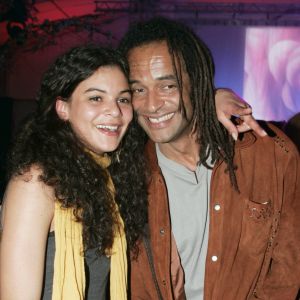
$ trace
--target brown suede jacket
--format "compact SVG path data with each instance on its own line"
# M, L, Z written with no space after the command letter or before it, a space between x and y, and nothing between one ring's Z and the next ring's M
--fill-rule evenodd
M300 165L299 154L295 147L281 131L269 124L270 136L262 138L251 132L244 134L243 138L236 143L234 163L237 167L236 173L240 194L232 186L226 168L226 164L221 161L215 164L211 181L209 239L205 271L204 300L241 300L248 299L295 300L298 291L300 279ZM158 165L154 144L149 141L146 151L151 171L149 186L149 224L153 257L159 288L164 300L177 299L184 299L183 273L177 252L172 241L172 237L166 187L162 174ZM131 262L131 299L153 300L158 298L143 241L141 242L139 257Z

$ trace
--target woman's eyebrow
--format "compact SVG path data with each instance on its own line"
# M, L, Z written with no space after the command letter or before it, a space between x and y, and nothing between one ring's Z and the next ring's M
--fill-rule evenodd
M96 91L104 93L107 93L107 91L97 88L90 87L92 88L89 88L83 92L85 93L92 92L92 91Z

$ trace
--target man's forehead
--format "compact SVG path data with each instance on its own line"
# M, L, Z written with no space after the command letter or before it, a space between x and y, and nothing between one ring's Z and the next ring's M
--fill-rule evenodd
M149 69L155 69L159 68L172 66L172 61L170 57L167 57L163 55L154 55L150 56L142 56L144 57L133 56L131 60L129 60L130 65L130 69L134 69L138 68L145 69L151 68Z
M128 58L132 60L136 58L137 57L144 57L159 56L163 56L167 58L171 58L168 48L167 43L165 42L153 42L145 44L133 48L129 51Z
M170 54L166 43L159 42L155 42L134 48L129 52L128 58L130 66L130 70L131 74L135 73L146 72L158 73L152 75L156 77L158 76L162 76L161 72L165 72L172 74L174 73L173 67L172 58Z

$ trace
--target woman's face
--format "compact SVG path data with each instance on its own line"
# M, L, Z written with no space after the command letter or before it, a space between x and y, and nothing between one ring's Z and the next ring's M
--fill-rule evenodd
M133 115L131 100L131 95L127 80L122 71L116 66L105 66L96 70L94 74L79 84L72 94L68 102L58 99L56 103L56 109L58 114L61 119L69 121L73 130L82 143L90 150L96 153L101 154L113 151L117 148L126 131L129 124L132 119Z

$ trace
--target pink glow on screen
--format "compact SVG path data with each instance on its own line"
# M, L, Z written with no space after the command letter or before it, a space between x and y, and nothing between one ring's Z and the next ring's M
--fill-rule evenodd
M300 111L300 28L265 28L247 28L246 33L245 66L244 77L244 93L243 97L253 106L255 118L269 120L286 120L295 114Z

